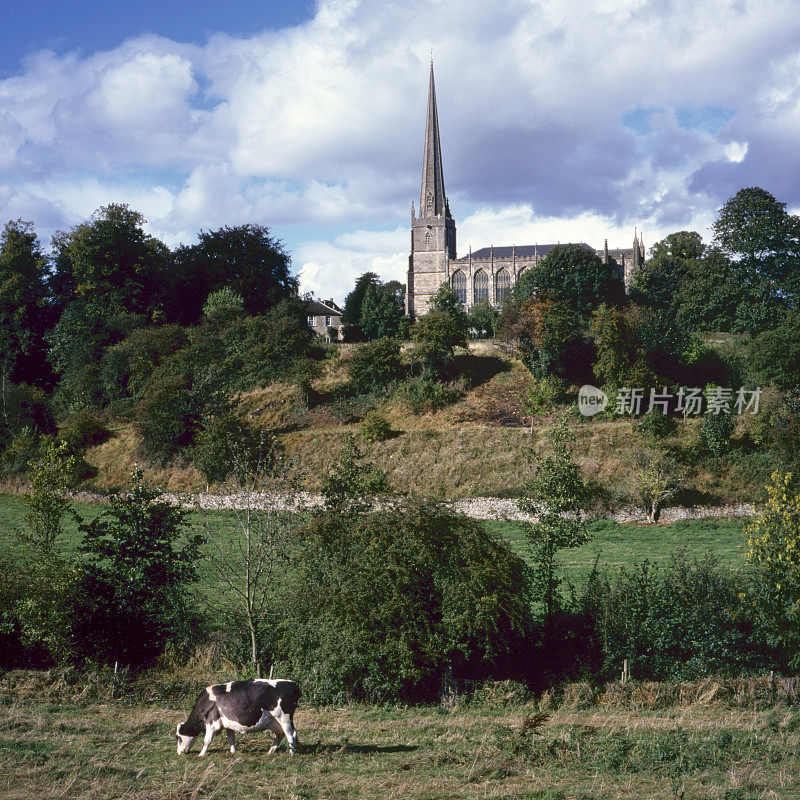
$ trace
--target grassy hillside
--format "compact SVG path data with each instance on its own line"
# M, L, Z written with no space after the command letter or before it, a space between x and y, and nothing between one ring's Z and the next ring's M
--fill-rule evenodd
M343 345L325 364L323 373L313 384L312 400L308 408L300 405L295 387L279 382L244 394L238 398L238 414L248 422L277 432L286 450L302 469L305 489L316 490L335 462L340 446L348 434L360 435L360 421L373 409L389 422L393 432L390 438L368 445L370 458L388 474L393 491L419 493L436 497L515 496L529 471L527 450L543 448L546 434L560 413L568 413L576 440L574 454L586 477L594 483L603 504L614 506L633 502L629 458L632 446L645 441L635 420L620 417L586 420L577 413L574 399L561 408L534 419L532 434L530 417L523 412L521 398L532 377L522 364L492 342L474 342L460 357L459 372L467 378L455 403L432 413L414 413L400 388L385 394L352 397L342 390L347 380L348 362L357 345ZM679 420L677 433L664 441L688 471L684 491L674 502L690 504L756 499L775 464L771 454L754 451L742 422L738 427L732 452L715 458L702 451L699 438L700 419ZM93 484L101 490L124 486L135 463L142 460L137 453L137 434L131 423L112 423L113 438L89 451L87 459L98 472ZM197 491L207 488L202 475L188 462L178 459L166 465L149 465L148 472L159 485L171 490ZM729 335L717 344L722 348L741 349L742 342Z

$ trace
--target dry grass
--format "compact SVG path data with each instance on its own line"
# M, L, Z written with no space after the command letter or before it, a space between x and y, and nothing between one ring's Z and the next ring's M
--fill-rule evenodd
M193 695L176 702L154 698L146 703L132 696L90 699L70 696L75 687L61 688L62 702L8 689L8 675L0 684L0 791L5 800L52 798L127 798L162 800L221 797L242 798L546 798L653 798L712 798L716 799L797 798L800 794L800 715L794 706L723 702L714 698L658 707L565 702L554 707L548 699L527 704L490 703L442 707L303 707L295 715L301 744L293 761L283 750L268 759L266 735L240 736L237 755L231 757L221 739L216 739L205 759L175 755L174 726L188 715ZM691 694L698 699L708 687L697 686ZM642 701L653 693L652 687L640 691ZM208 674L206 681L220 679L219 674Z
M132 470L138 464L146 467L149 479L162 488L168 491L197 491L205 488L206 484L200 472L194 467L179 460L174 460L165 466L149 464L138 455L139 437L132 423L109 425L112 435L105 443L88 450L85 457L87 462L98 471L93 483L100 489L111 490L129 486Z

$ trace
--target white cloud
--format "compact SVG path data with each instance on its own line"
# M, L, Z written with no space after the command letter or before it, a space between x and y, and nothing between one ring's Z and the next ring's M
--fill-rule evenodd
M761 185L794 207L800 206L800 152L795 144L800 120L800 23L795 0L766 0L748 5L737 0L558 0L461 3L457 0L320 0L314 19L297 27L239 37L217 34L196 47L153 36L140 36L106 52L58 56L46 50L28 57L19 75L0 82L0 217L29 216L46 232L82 219L99 205L126 200L144 213L153 231L172 244L219 225L253 222L269 225L279 237L294 226L351 228L350 240L306 242L293 256L305 282L331 290L377 263L395 278L406 271L408 205L418 194L428 59L434 49L446 181L462 245L564 240L629 242L634 223L657 235L692 225L706 225L721 202L743 185ZM723 109L728 123L706 129L682 122L681 110ZM625 127L623 118L648 109L646 130Z

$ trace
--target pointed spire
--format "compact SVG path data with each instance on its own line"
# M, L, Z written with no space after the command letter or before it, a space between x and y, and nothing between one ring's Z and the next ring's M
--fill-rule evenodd
M436 102L433 66L431 61L429 90L424 153L420 205L420 216L427 218L437 216L449 216L445 194L437 109Z

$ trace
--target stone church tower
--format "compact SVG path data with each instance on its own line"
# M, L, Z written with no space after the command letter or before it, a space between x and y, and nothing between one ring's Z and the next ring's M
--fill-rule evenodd
M417 217L412 203L411 251L409 261L407 296L407 313L412 316L423 315L427 310L428 300L448 278L448 261L456 259L456 225L451 215L445 191L436 101L433 66L431 62L427 115L419 213Z
M479 303L487 302L495 306L501 305L510 298L511 289L525 270L538 264L557 244L537 244L483 247L458 259L456 251L456 227L445 192L433 68L431 63L421 189L418 216L412 202L411 215L411 241L406 298L406 311L409 316L421 316L427 312L430 299L443 283L448 283L466 310ZM627 286L632 272L645 261L645 248L639 235L636 231L632 248L609 250L607 239L601 251L583 242L575 243L598 255L603 262L616 264L617 273Z

